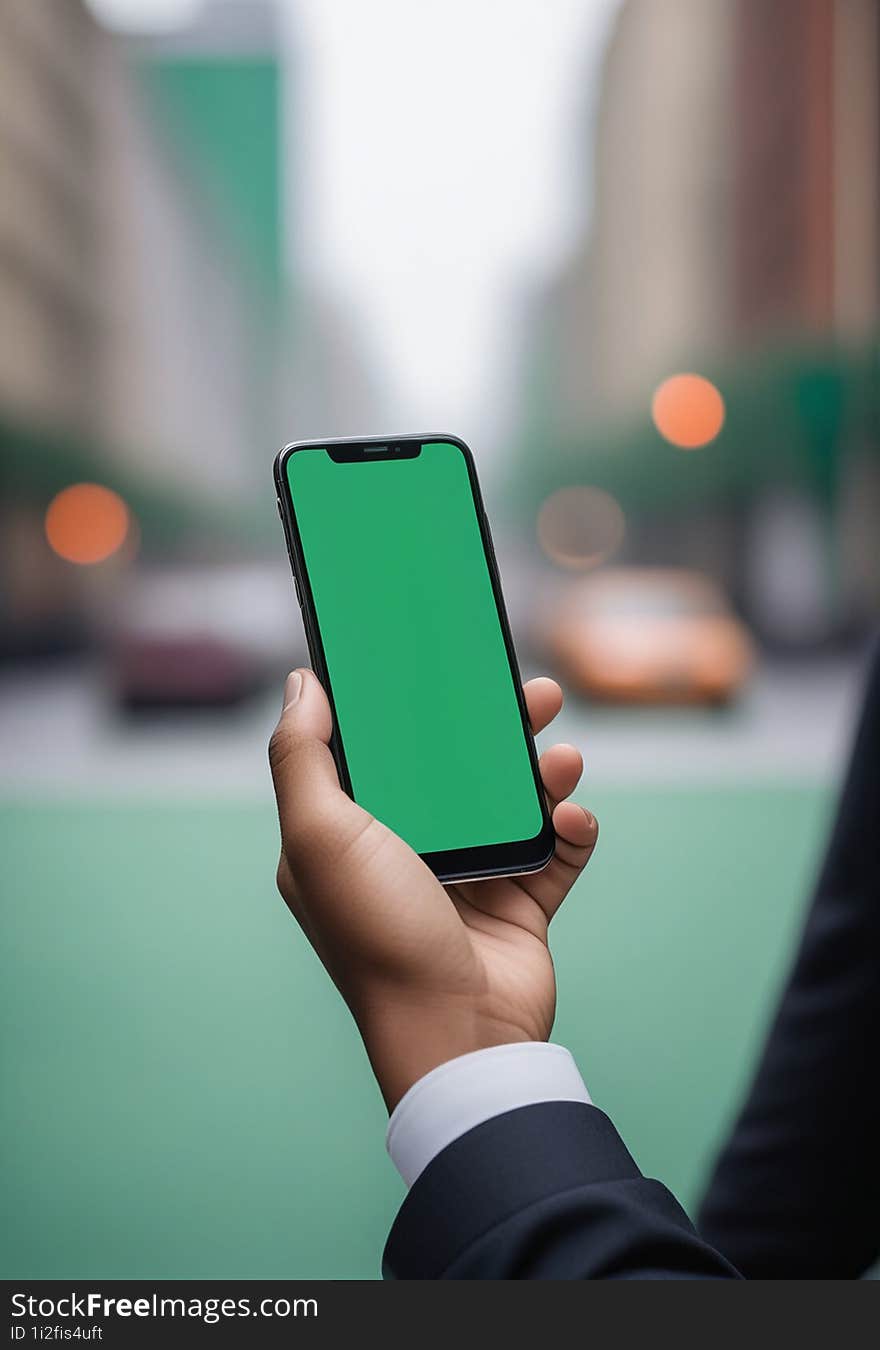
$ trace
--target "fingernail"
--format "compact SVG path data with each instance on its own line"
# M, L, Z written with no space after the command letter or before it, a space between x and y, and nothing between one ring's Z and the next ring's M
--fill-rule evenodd
M298 701L301 693L303 680L300 670L295 670L288 675L285 683L282 712L284 711L292 704Z

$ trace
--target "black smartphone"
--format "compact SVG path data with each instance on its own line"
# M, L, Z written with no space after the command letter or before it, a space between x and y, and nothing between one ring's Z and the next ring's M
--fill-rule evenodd
M555 842L473 457L463 440L447 434L292 443L280 451L273 465L277 496L313 666L327 693L334 716L333 750L343 787L352 797L409 843L443 882L537 872L551 860Z

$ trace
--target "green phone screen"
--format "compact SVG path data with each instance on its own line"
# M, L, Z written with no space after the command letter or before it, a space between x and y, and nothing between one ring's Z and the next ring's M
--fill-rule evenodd
M424 443L417 457L337 462L323 449L298 449L287 459L287 473L354 798L421 853L506 843L534 838L541 830L542 816L464 454L451 442Z

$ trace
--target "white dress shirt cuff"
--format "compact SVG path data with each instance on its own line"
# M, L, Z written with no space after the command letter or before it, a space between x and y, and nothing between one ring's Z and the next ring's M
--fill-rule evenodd
M428 1164L447 1146L472 1129L495 1116L521 1107L552 1101L592 1102L572 1055L563 1047L543 1042L524 1042L496 1046L466 1054L440 1065L416 1082L401 1099L390 1117L386 1135L387 1150L407 1186L411 1186Z

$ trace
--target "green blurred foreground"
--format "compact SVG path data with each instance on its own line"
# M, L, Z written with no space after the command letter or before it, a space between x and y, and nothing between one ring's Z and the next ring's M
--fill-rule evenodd
M4 1278L373 1278L402 1187L383 1149L384 1111L347 1012L273 890L277 827L270 808L221 805L7 804L0 813L4 881L4 1170ZM665 1179L686 1205L693 1204L707 1160L744 1082L794 937L827 821L830 798L819 788L785 787L590 790L603 832L597 856L553 928L561 992L556 1037L576 1053L594 1099L611 1114L643 1169Z

